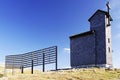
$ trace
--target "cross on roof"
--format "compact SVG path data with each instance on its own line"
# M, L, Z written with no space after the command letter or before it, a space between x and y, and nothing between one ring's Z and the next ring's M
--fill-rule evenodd
M106 5L107 6L108 14L110 10L111 9L109 1L108 1Z

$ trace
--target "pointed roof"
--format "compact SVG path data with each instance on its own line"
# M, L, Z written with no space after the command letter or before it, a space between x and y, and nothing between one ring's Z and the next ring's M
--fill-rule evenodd
M99 9L87 20L89 21L95 16L97 12L101 12L108 16L110 16L110 21L113 21L112 17L111 17L107 11L104 11Z

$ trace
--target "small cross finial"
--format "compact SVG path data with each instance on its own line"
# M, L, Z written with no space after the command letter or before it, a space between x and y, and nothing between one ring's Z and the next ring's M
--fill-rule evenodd
M111 9L109 0L106 5L107 6L108 14L110 10Z
M108 25L106 26L110 26L110 8L111 10L109 0L106 5L107 6L108 14Z

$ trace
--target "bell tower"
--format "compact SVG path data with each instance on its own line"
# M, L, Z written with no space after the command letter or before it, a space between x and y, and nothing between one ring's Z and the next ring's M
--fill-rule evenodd
M106 5L107 7L107 11L99 10L98 10L94 13L92 17L90 17L88 21L90 22L90 30L94 30L95 32L95 64L99 66L112 67L112 45L111 41L112 43L111 34L111 23L112 19L110 15L110 8L109 1Z
M106 4L108 12L108 16L106 16L105 21L106 19L105 23L106 22L105 26L106 25L105 33L106 33L105 37L106 35L106 56L107 64L113 66L112 63L112 41L111 28L111 23L112 19L110 15L110 8L111 10L109 3L109 2Z

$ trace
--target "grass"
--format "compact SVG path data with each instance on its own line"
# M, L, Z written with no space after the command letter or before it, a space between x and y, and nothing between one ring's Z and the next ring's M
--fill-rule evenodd
M0 79L1 80L120 80L118 77L119 74L120 76L120 70L118 69L111 69L95 68L91 68L87 69L77 69L58 71L40 72L42 71L36 70L35 69L34 74L30 74L30 70L28 69L26 69L24 74L22 74L21 75L20 70L15 70L15 75L11 75L10 71L8 71L7 76L6 78L3 74L4 73L0 73L0 75L2 75Z

